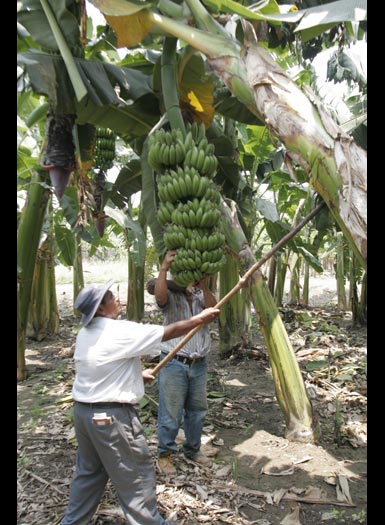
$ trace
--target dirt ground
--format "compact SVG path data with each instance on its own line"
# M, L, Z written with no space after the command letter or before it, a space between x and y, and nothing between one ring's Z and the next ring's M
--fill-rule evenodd
M212 524L263 525L331 525L367 523L366 430L366 328L352 328L350 312L339 312L335 304L334 281L320 278L311 287L311 307L285 307L281 309L282 318L297 358L321 433L315 444L290 441L285 437L286 427L283 414L277 402L268 356L261 335L257 332L253 341L224 358L219 355L217 326L212 326L212 350L209 355L208 412L203 438L204 448L215 462L209 470L178 457L177 474L172 480L157 472L157 488L159 507L162 514L182 525ZM60 522L67 500L76 451L71 415L71 388L74 370L72 356L78 324L71 311L71 287L57 286L61 322L60 335L41 342L28 340L26 353L29 378L18 384L18 525L56 525ZM147 386L140 412L155 461L156 445L157 383ZM109 485L91 525L123 524L119 506L112 487ZM162 322L153 306L153 298L146 295L146 321ZM123 303L126 292L122 284L119 291Z

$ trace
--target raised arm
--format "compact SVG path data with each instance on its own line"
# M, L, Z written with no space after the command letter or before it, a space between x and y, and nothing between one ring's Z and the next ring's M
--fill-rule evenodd
M195 287L199 288L202 290L204 297L205 308L212 307L216 305L217 301L214 295L209 288L207 284L207 277L206 277L195 283L194 282Z
M170 251L167 251L161 266L158 277L155 282L154 292L156 300L159 306L164 306L167 302L168 297L167 278L167 273L170 267L172 261L176 254L176 251Z

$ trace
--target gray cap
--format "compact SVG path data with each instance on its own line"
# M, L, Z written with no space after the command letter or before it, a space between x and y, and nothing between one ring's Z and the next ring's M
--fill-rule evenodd
M97 285L91 284L84 287L79 293L73 306L82 313L81 323L86 326L90 323L94 316L105 294L110 287L114 284L114 280L109 280L106 284L102 285Z

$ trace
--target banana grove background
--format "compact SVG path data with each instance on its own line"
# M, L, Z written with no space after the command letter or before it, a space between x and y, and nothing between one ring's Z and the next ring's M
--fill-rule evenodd
M76 325L78 317L70 300L71 320L60 317L57 264L65 265L71 275L72 299L92 276L88 271L88 260L99 260L106 273L117 271L108 264L117 252L127 268L120 295L128 318L140 321L146 318L145 281L156 273L167 247L179 249L178 271L184 283L206 274L222 305L216 336L218 357L224 359L257 344L264 350L283 427L275 427L293 447L296 442L314 447L322 438L322 426L315 406L319 402L308 374L321 373L317 387L331 389L329 403L334 415L336 444L341 443L342 408L351 404L344 391L329 385L333 377L342 375L352 388L360 388L364 371L361 343L346 342L346 322L354 330L365 330L367 315L366 71L355 46L367 38L366 0L340 0L329 3L322 0L233 2L187 0L183 2L100 0L91 2L99 17L90 16L90 3L67 0L25 0L18 2L17 37L18 48L17 209L17 376L20 390L29 389L31 340L51 354L63 333L75 335L76 327L67 332L66 320ZM328 272L335 276L337 313L327 314L322 327L309 311L313 276ZM303 368L304 356L319 352L321 358ZM327 341L344 345L341 356L330 349ZM345 481L336 477L336 488L344 493ZM316 68L322 55L326 70ZM257 384L249 378L257 396ZM43 398L50 394L42 385ZM331 86L344 87L337 93Z

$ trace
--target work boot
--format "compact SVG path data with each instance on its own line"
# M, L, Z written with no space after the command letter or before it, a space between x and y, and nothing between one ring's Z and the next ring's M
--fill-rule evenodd
M176 474L176 469L174 464L172 455L166 455L168 456L163 456L158 458L157 463L158 468L160 472L161 473L167 475L172 475Z
M191 460L197 463L206 467L210 467L214 464L213 463L206 455L201 452L199 452L195 457L191 458Z

